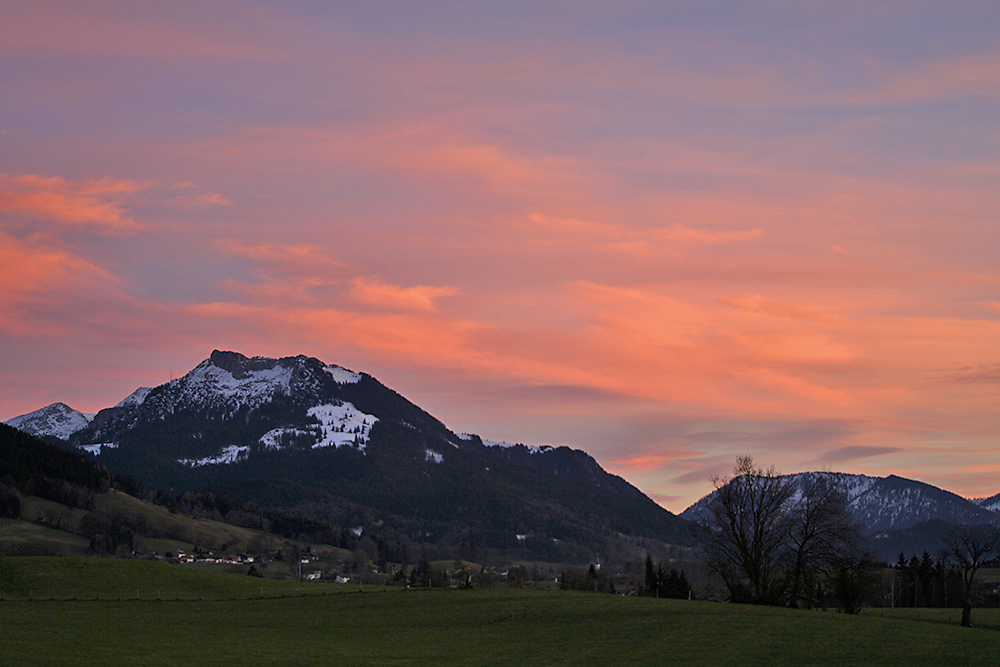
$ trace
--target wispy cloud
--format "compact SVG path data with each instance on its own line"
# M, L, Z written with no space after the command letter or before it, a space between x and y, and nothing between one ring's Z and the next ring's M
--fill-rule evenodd
M749 312L757 313L773 317L823 322L837 321L837 317L808 307L767 298L759 294L741 294L720 298L723 302Z
M73 181L60 177L46 177L30 174L18 175L0 174L0 211L12 216L66 225L85 225L117 232L134 229L138 226L129 216L125 203L129 197L146 187L135 181L106 178L98 180Z
M835 464L840 464L853 461L895 453L900 451L900 447L870 446L848 446L829 451L823 454L820 460L826 463Z
M348 295L351 300L359 304L381 308L423 311L433 312L437 310L435 303L437 299L455 295L459 290L453 287L439 287L420 285L409 287L404 287L387 284L375 278L358 277L351 280Z
M233 206L232 202L219 193L204 193L199 195L184 195L172 198L167 201L170 205L182 208L188 208L210 206Z

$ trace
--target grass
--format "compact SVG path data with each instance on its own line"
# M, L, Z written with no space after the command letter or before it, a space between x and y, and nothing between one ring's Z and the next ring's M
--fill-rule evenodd
M38 552L71 556L84 554L89 546L89 540L67 532L24 521L8 519L0 519L0 553L28 548L34 549Z
M557 591L369 589L362 593L352 586L275 582L154 563L68 559L0 559L0 583L23 587L37 581L59 581L61 591L85 590L126 580L172 592L182 600L129 599L92 601L0 601L0 663L23 665L162 665L219 664L264 665L740 665L949 665L994 664L1000 647L1000 632L864 614L859 616L714 603L664 600ZM267 593L299 596L259 598L261 584ZM226 599L227 592L248 594L246 599ZM199 595L216 599L190 600Z
M874 616L898 618L954 625L960 624L962 610L958 608L943 609L939 608L886 608L865 610L865 613ZM1000 608L973 608L972 613L972 621L974 628L982 628L1000 631Z

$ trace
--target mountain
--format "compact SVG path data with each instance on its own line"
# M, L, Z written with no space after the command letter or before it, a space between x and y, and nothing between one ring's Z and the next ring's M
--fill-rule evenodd
M794 485L795 493L799 493L818 477L826 478L844 493L852 521L862 527L863 534L872 535L907 530L929 521L936 521L951 524L973 524L994 523L1000 525L1000 516L960 496L925 483L896 476L878 477L840 473L818 472L807 472L781 476L786 483ZM712 518L708 507L716 491L697 501L679 515L691 521L707 522Z
M523 559L582 562L598 557L641 557L640 543L688 546L694 543L690 527L622 479L606 472L586 453L564 447L532 448L486 441L475 435L457 435L429 414L370 376L303 356L273 359L216 351L187 375L155 388L140 389L114 407L103 410L67 439L70 448L86 451L108 469L131 476L151 488L175 492L204 491L365 531L381 541L408 544L414 549L461 545L467 552L492 553Z
M86 427L95 415L85 414L73 409L61 402L57 402L30 413L13 418L4 423L36 437L54 437L65 441L74 433Z
M1000 493L987 498L973 499L972 502L982 508L993 512L1000 513Z

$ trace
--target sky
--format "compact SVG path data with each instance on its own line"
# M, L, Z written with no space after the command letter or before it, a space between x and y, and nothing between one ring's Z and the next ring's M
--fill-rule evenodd
M304 354L372 375L459 431L493 440L581 448L671 511L682 511L745 454L784 473L819 470L912 477L972 498L1000 493L1000 2L950 2L57 2L5 0L0 18L0 420L60 401L87 413L115 404L139 386L155 386L187 372L217 349L274 357Z

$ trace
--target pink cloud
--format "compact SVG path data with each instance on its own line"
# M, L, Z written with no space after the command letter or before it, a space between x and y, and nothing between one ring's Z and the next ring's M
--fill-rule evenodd
M65 250L36 242L19 240L0 232L0 262L5 268L0 274L0 327L6 334L16 336L67 334L73 329L73 322L42 322L31 313L38 310L56 310L67 301L113 279L112 275L104 269Z
M172 198L168 201L170 205L182 208L191 208L217 205L222 206L233 206L232 202L220 194L216 193L205 193L197 196L191 195L185 195Z
M433 312L437 310L435 303L437 299L458 294L459 290L453 287L438 287L421 285L410 287L403 287L387 284L375 278L368 278L358 277L350 281L351 288L348 293L350 299L359 304L383 308Z
M110 231L121 231L135 229L138 225L129 218L125 203L126 199L146 187L134 181L105 178L100 180L72 181L59 177L43 177L29 174L16 176L0 173L0 211L21 217L67 225L96 225Z
M669 228L649 227L641 227L629 225L613 224L570 218L560 218L535 213L528 216L529 220L537 226L538 230L564 235L570 239L590 241L603 244L607 247L629 250L635 250L639 248L651 249L654 244L665 242L672 244L696 243L713 244L755 240L763 236L763 229L745 230L720 230L691 228L681 224L676 224Z
M308 272L317 272L346 267L346 263L327 257L319 246L311 244L291 244L269 243L248 244L236 239L228 238L216 243L225 253L250 259L267 266L274 266L297 273Z

